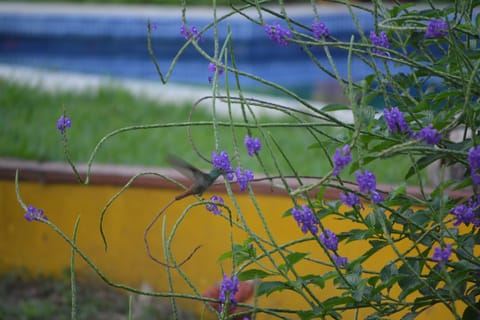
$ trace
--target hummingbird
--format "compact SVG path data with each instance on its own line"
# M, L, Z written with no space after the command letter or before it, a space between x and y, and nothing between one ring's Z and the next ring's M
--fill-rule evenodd
M223 175L223 170L217 168L213 168L208 174L198 169L189 163L177 157L170 155L168 158L168 162L178 171L186 177L190 179L192 182L191 186L183 193L175 197L175 200L179 200L184 198L190 195L202 195L214 182L222 173Z

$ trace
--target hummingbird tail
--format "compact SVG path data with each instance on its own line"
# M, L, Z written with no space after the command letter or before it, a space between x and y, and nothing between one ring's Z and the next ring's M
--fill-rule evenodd
M184 198L190 196L188 195L192 195L193 194L189 191L187 191L175 197L175 200L180 200Z

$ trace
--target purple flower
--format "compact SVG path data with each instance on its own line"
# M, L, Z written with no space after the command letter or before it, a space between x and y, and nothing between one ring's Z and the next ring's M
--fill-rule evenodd
M215 73L217 70L217 68L218 68L218 72L220 76L221 75L224 73L224 68L220 66L219 68L215 63L211 62L210 62L208 66L208 68L207 68L210 73Z
M47 218L45 215L43 210L42 209L38 209L31 205L30 204L27 208L27 210L24 215L24 217L27 221L40 220L42 219L47 220Z
M384 200L382 196L379 192L375 191L371 191L370 193L371 199L374 203L379 203L383 201Z
M421 130L415 137L419 140L425 140L428 144L435 145L439 143L442 137L438 132L437 130L432 128L432 124L429 124L429 125Z
M335 233L329 230L330 229L325 229L323 233L319 236L320 240L328 250L336 251L338 248L338 238Z
M244 141L249 156L253 156L256 153L260 151L262 147L261 140L258 138L253 138L248 135L246 135Z
M237 181L240 187L240 191L244 191L247 190L248 186L248 182L254 179L254 176L251 170L246 169L242 172L241 168L239 167L237 167L235 172L237 179Z
M342 257L335 254L331 254L333 255L331 256L335 263L338 267L343 267L348 263L348 259L346 257Z
M238 278L235 276L229 278L225 273L224 276L220 286L219 300L221 303L220 307L220 311L222 311L224 307L227 302L226 301L227 295L229 298L229 303L232 308L237 302L234 298L234 297L238 290Z
M218 75L222 75L224 72L224 68L220 66L218 66L214 63L210 62L208 66L208 71L213 74L218 70ZM212 83L213 79L213 76L209 76L208 79L209 83Z
M443 249L440 247L436 247L434 248L434 252L432 258L432 260L436 261L440 265L447 263L452 252L451 245L449 244L448 243L444 249Z
M468 226L473 220L475 216L475 215L471 207L464 204L460 204L462 205L458 205L451 210L451 213L455 215L456 217L456 221L454 222L454 226L457 226L463 223Z
M401 113L397 107L393 107L391 110L385 109L384 110L384 117L386 121L389 131L393 133L397 131L410 133L410 130L408 125L404 117L402 111Z
M318 233L318 220L311 209L305 205L304 205L300 208L292 208L292 215L296 221L299 226L300 226L303 233L306 234L308 230L309 231L314 234Z
M215 195L213 195L210 199L211 202L214 202L214 203L210 203L206 205L206 210L211 212L215 215L217 215L221 214L222 210L218 208L217 203L216 205L215 202L218 203L224 204L224 201L222 197Z
M377 35L374 31L370 31L370 40L373 45L378 47L389 48L390 46L386 33L383 30L377 37ZM372 52L380 55L389 56L389 53L382 50L376 48L372 48Z
M219 153L215 152L212 152L212 162L214 167L219 169L225 172L227 177L228 181L232 181L234 178L233 171L227 151L223 151Z
M57 120L57 130L59 130L63 136L64 132L65 134L66 128L71 128L71 122L70 118L63 115Z
M435 38L444 37L449 34L448 33L448 24L444 21L440 19L434 19L430 20L425 33L425 38Z
M360 192L370 194L371 198L371 199L374 203L378 203L383 201L383 197L381 196L379 192L376 191L376 178L374 174L369 170L365 170L364 173L359 172L361 171L356 171L355 173Z
M155 22L152 22L152 28L153 30L157 30L158 25L157 22L153 21Z
M359 172L361 171L356 171L355 173L360 192L364 193L368 193L376 190L376 178L374 174L369 170L365 170L364 173Z
M203 41L201 34L200 34L195 26L191 26L189 29L187 25L182 25L180 28L180 34L187 40L191 40L189 39L193 38L198 41Z
M355 194L351 192L346 193L348 194L342 193L340 195L341 201L346 205L353 208L356 205L360 205L361 207L361 203L359 197Z
M454 222L454 226L458 226L463 223L468 226L472 222L476 227L480 227L480 208L479 197L476 199L470 199L467 204L462 204L458 205L451 210L451 213L456 216L456 221Z
M471 177L473 181L474 185L476 185L480 184L480 174L478 173L478 169L480 169L480 146L475 146L477 147L471 147L469 151L468 158L469 163L470 165Z
M275 22L270 25L266 24L264 28L265 31L271 40L275 41L278 44L284 46L288 46L288 42L285 40L292 38L292 34L289 29L283 27L277 22Z
M345 145L342 149L338 148L337 148L335 153L333 156L334 168L332 174L335 175L339 175L340 171L351 162L352 158L350 151L350 147L349 145Z
M316 39L320 39L320 38L329 36L329 31L326 25L322 22L317 21L313 21L312 25L311 25L313 36Z

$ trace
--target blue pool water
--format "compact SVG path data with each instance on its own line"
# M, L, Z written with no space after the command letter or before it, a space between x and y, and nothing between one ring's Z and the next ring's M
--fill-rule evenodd
M153 46L161 69L166 72L179 49L185 44L185 40L180 34L179 30L182 23L179 15L182 9L178 8L178 14L165 14L159 9L149 14L96 14L81 12L46 12L38 13L0 11L0 63L37 67L54 70L79 72L121 77L155 80L159 78L147 50L147 24L148 18L156 24L156 30L152 30ZM315 90L333 81L330 77L316 67L299 46L291 44L287 47L279 46L268 38L262 26L249 22L243 17L235 15L219 23L218 28L221 47L229 29L231 31L236 62L241 70L277 83L307 97ZM169 80L176 83L197 85L208 84L207 60L192 47L188 47L179 59ZM319 6L320 18L328 27L333 37L348 42L353 34L356 40L360 38L347 11L330 10L324 14ZM335 60L337 69L343 77L347 77L347 54L345 50L332 49L331 53ZM372 71L356 57L351 62L353 79L361 79ZM212 20L211 15L187 15L188 24L202 28ZM367 35L373 26L372 16L364 12L357 12L358 22ZM214 49L213 31L209 30L203 36L204 40L198 44L210 55ZM313 15L307 11L290 16L295 20L309 27L313 19ZM312 49L320 64L332 71L323 49L319 47ZM263 87L253 80L243 77L241 82L244 88L262 90ZM280 19L269 16L265 16L267 24Z

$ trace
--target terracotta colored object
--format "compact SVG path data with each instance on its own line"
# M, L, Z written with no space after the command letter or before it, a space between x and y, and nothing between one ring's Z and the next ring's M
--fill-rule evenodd
M233 298L238 302L243 303L254 297L255 285L258 285L258 281L254 280L250 280L246 281L239 281L238 286L238 291ZM220 283L217 283L206 290L201 296L214 299L218 299L220 292ZM236 306L230 309L229 314L233 314L248 310L248 308ZM219 310L219 303L210 302L209 304L215 308L215 309ZM250 316L249 315L243 315L232 319L241 320L245 318Z

